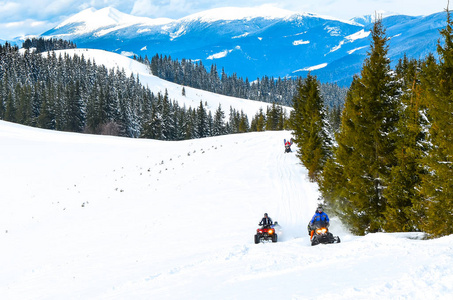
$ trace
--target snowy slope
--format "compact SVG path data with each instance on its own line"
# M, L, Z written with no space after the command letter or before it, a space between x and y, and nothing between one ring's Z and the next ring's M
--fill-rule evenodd
M332 231L341 237L343 243L310 247L305 227L316 206L318 194L316 185L307 181L307 173L294 154L283 154L283 139L290 136L290 132L267 132L242 134L178 142L167 142L65 133L35 129L0 121L0 181L1 187L0 210L0 294L2 299L260 299L445 299L453 297L453 236L427 241L417 239L418 234L373 234L363 237L351 236L337 221L333 220ZM264 211L284 227L279 243L253 244L253 234Z
M65 54L82 56L87 60L93 61L98 65L104 65L109 69L124 70L127 76L134 75L137 79L137 75L142 84L149 87L152 92L164 94L167 90L170 99L178 102L181 107L183 106L195 108L199 106L201 100L207 110L211 111L213 115L218 108L220 104L228 119L229 113L229 108L232 107L240 112L242 110L248 117L250 122L261 107L265 113L266 108L272 104L257 101L241 99L217 94L201 90L188 87L184 87L186 95L182 96L182 86L174 83L163 80L151 74L149 69L146 65L125 56L108 51L93 49L70 49L56 51L57 56ZM288 117L290 108L286 108L288 111ZM42 54L46 56L47 52Z

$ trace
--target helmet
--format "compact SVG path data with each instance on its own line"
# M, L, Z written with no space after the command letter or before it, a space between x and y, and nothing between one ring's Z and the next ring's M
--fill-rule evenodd
M322 205L318 205L317 210L319 212L323 212L323 208Z

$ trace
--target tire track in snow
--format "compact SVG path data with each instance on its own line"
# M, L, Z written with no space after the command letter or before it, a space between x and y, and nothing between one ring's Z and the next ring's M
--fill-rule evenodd
M302 237L306 237L306 225L309 221L316 207L319 194L315 183L311 183L307 182L308 173L306 169L301 163L296 154L297 148L295 144L292 146L293 153L283 153L283 145L278 149L281 151L276 157L275 162L277 178L274 178L279 182L275 184L280 190L279 194L280 196L277 203L277 215L279 219L276 219L282 227L285 233L283 240Z

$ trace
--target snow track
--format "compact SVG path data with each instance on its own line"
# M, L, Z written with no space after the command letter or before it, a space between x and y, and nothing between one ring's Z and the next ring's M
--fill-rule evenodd
M269 153L269 159L275 171L269 173L270 179L278 193L275 199L276 200L275 215L274 219L279 221L284 231L283 241L295 237L300 237L306 233L306 226L316 208L316 201L319 197L316 185L308 181L308 174L306 170L302 165L296 154L297 147L293 144L292 153L283 153L283 140L279 143L276 141L275 145ZM291 137L289 134L286 139Z
M343 243L311 247L306 232L306 226L316 207L318 195L316 185L307 181L307 172L300 164L295 153L283 154L283 139L291 137L289 132L272 132L241 134L179 142L161 142L43 131L0 121L1 196L0 201L0 294L2 299L257 299L265 298L282 299L429 299L453 297L453 236L431 241L421 240L421 234L373 234L363 237L351 236L337 221L333 221L332 232L341 237ZM264 211L280 223L284 232L279 242L254 244L253 236Z

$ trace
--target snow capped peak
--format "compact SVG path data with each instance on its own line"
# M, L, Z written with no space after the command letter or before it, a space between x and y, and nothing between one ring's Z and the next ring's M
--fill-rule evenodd
M245 19L248 20L256 18L275 19L282 18L286 18L291 16L297 14L296 12L278 8L269 4L265 4L257 7L224 7L212 9L193 14L183 18L181 20L187 21L194 20L198 20L206 22L212 22L222 20L241 20Z
M98 10L93 8L89 8L84 10L69 18L55 28L60 28L64 26L69 24L80 23L84 23L91 28L95 28L103 26L107 26L117 24L121 17L120 16L121 13L117 10L109 7Z
M311 13L302 13L279 8L269 4L253 7L222 7L199 12L179 19L159 18L154 19L146 17L141 17L135 16L121 12L112 7L106 7L98 10L94 8L88 8L72 16L54 28L57 30L67 26L71 28L71 34L84 34L93 33L97 36L104 35L115 30L129 26L153 26L170 25L170 23L190 22L194 21L207 23L224 20L226 21L239 20L251 20L257 18L263 18L268 20L281 19L289 20L298 17L309 17L336 20L343 22L348 22L350 21L339 20L335 18L323 16Z
M82 33L91 32L103 28L113 26L125 26L137 24L146 25L159 25L166 24L173 21L172 19L162 18L153 19L145 17L139 17L123 13L112 7L108 7L97 10L94 8L89 8L84 10L69 18L57 26L56 30L70 24L81 24L77 29L77 33Z

